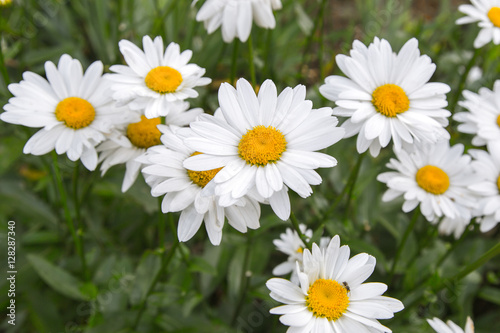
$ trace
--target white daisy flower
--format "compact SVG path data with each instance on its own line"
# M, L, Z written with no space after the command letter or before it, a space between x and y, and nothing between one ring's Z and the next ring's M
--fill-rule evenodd
M359 41L354 41L350 56L337 55L336 60L338 66L347 77L337 76L330 76L325 79L325 84L320 87L321 94L337 104L333 114L337 116L350 117L341 126L346 129L345 137L351 137L357 134L357 149L360 154L369 148L372 156L378 156L381 147L387 147L392 138L396 151L399 151L403 145L410 146L414 141L435 142L451 137L444 127L448 126L448 118L452 114L444 109L447 105L445 94L450 91L450 87L443 83L428 83L436 68L428 56L419 54L418 42L414 37L405 44L396 56L387 40L375 38L374 42L367 47Z
M298 284L299 280L295 269L297 261L302 268L303 251L306 246L300 237L297 231L287 228L285 233L280 234L280 238L272 241L279 251L288 255L288 259L274 268L272 274L280 276L292 273L291 281ZM313 235L313 229L307 229L306 224L300 224L299 227L301 231L305 236L308 242ZM329 236L320 238L320 248L322 249L327 247L330 240Z
M468 150L474 159L471 164L479 179L473 184L468 187L479 196L478 211L477 215L483 217L479 220L481 232L486 232L494 228L500 221L500 146L489 146L489 152L478 150Z
M105 140L105 133L109 133L114 125L122 121L120 115L124 110L116 108L110 96L109 83L102 75L103 67L101 62L97 61L90 65L84 75L81 63L64 53L60 58L58 66L49 61L45 63L45 68L47 80L32 72L24 72L22 82L8 85L10 92L14 95L4 107L5 112L0 117L5 122L36 128L42 128L29 139L23 150L24 154L43 155L55 149L57 154L66 154L70 160L75 161L79 159L88 170L95 170L97 163L97 154L95 146Z
M112 81L113 98L121 105L127 104L132 110L143 110L146 118L155 118L161 116L166 116L173 106L171 102L197 97L199 93L192 88L209 84L211 79L203 77L205 70L197 65L188 63L192 55L192 51L188 50L181 52L178 44L170 43L165 51L161 36L153 40L148 36L143 36L143 43L144 51L128 40L119 41L119 47L127 65L113 65L109 69L116 73L109 76Z
M144 116L140 116L133 111L134 118L115 129L108 137L108 139L97 147L97 151L100 152L99 159L102 162L101 169L103 176L111 166L122 164L126 164L126 170L122 186L122 192L127 191L134 183L140 171L142 164L135 159L145 153L148 148L162 143L160 142L161 133L157 127L162 121L161 117L148 119ZM201 108L197 108L189 110L189 102L176 102L177 106L173 107L165 118L165 123L169 125L182 126L186 126L196 118L200 114L204 112Z
M209 35L221 26L222 35L224 42L229 43L236 37L245 42L249 37L251 30L253 20L260 28L275 29L276 22L273 14L273 10L282 9L281 0L247 0L243 1L237 0L207 0L201 7L196 16L196 20L203 23Z
M467 319L465 327L465 331L460 327L450 320L445 323L439 318L427 319L427 321L432 328L438 333L474 333L474 324L470 317L467 317Z
M452 119L463 123L458 126L458 131L469 134L473 134L472 144L476 146L483 146L490 142L500 143L500 80L497 80L492 91L484 87L480 89L478 94L466 90L462 93L466 99L458 104L468 110L468 112L459 112L454 115Z
M396 171L387 172L381 174L376 178L387 185L389 189L384 194L381 200L388 202L400 196L404 197L403 211L408 212L414 209L420 204L420 210L428 221L436 223L436 219L444 216L450 219L442 230L455 231L449 225L455 218L455 228L462 228L459 222L463 219L470 221L476 202L476 198L467 187L475 182L471 165L471 156L463 154L465 147L461 144L457 144L450 148L448 141L442 141L432 145L428 144L416 146L414 152L409 153L404 150L395 153L398 159L391 159L387 167Z
M273 314L279 314L281 323L290 327L287 332L307 333L312 332L333 333L356 332L391 332L390 329L380 324L377 319L388 319L393 317L395 312L401 311L404 307L399 300L381 295L387 290L387 285L380 283L362 283L373 273L377 260L364 252L349 259L350 250L348 246L340 246L340 236L334 236L327 248L322 250L314 243L311 253L308 249L304 250L303 265L303 271L297 264L297 270L300 282L298 286L287 280L279 278L273 278L267 281L266 285L271 292L270 296L277 301L286 304L269 310Z
M496 45L500 44L500 0L471 0L472 5L465 4L458 7L459 11L467 15L467 16L459 18L455 23L460 25L477 22L481 30L475 40L474 45L475 48L480 48L492 41Z
M266 80L261 87L257 97L251 85L244 78L237 81L237 89L226 83L222 84L219 90L220 111L215 116L203 115L190 125L196 136L186 139L186 144L193 149L204 154L189 158L184 163L185 168L201 171L223 167L225 168L214 177L214 194L219 195L230 195L223 198L238 199L255 189L262 198L269 202L275 213L283 220L288 219L290 214L290 202L287 192L289 187L304 198L312 193L311 185L321 184L322 179L314 169L321 167L334 167L337 163L336 158L315 151L328 147L341 139L344 133L343 129L336 127L338 120L331 115L331 108L312 109L312 101L305 100L306 88L301 85L294 88L286 88L278 97L275 84L270 80ZM228 204L220 201L221 206Z
M201 195L202 190L221 169L217 168L203 171L195 171L184 168L182 164L185 159L191 156L201 154L183 145L183 141L186 136L192 136L190 128L180 128L173 126L157 125L162 133L161 139L163 145L150 147L146 153L137 159L141 163L147 164L142 170L147 183L152 187L151 194L155 197L164 195L161 208L164 213L182 211L179 219L178 234L179 241L184 242L192 238L204 221L209 238L212 244L216 245L220 244L225 217L227 217L229 224L237 230L244 233L248 228L255 229L259 227L260 207L257 201L249 197L241 197L233 205L226 207L219 206L216 196L205 196Z

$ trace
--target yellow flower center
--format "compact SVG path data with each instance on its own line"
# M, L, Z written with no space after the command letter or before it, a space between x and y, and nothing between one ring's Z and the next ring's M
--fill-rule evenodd
M175 69L167 66L159 66L149 71L145 78L145 83L147 87L156 92L162 94L171 93L175 92L180 85L183 81L181 73Z
M377 111L387 117L395 117L397 114L402 113L408 110L410 105L410 102L406 94L402 88L396 85L392 84L386 84L381 86L374 90L372 94L372 103Z
M295 251L298 253L303 253L303 249L304 248L300 247Z
M128 138L132 144L139 148L143 148L145 149L157 145L161 144L161 133L157 127L158 124L161 124L161 118L157 118L149 119L142 115L141 117L141 121L134 123L128 125L126 133Z
M188 175L192 182L203 188L209 183L222 168L223 167L215 169L204 171L199 171L187 170ZM203 154L199 152L195 152L190 156L195 156L201 154Z
M500 193L500 175L497 179L497 186Z
M55 114L57 120L63 122L68 127L75 129L80 129L88 126L92 123L95 118L95 110L91 103L84 99L77 97L68 97L59 102L56 107Z
M498 126L500 127L500 115L498 116L496 121Z
M446 192L450 185L448 174L438 167L430 165L426 165L418 170L416 176L416 180L418 185L426 191L433 194L438 195L442 194Z
M249 129L245 135L243 135L239 143L238 148L239 155L249 164L253 165L264 166L269 163L273 163L277 161L281 158L281 154L286 150L286 145L287 143L283 134L275 128L271 126L266 127L262 125L259 125L250 130Z
M346 288L334 280L318 279L308 288L308 295L306 298L306 304L309 310L317 317L325 318L330 321L334 321L340 318L347 310L349 302L348 292Z
M500 27L500 8L498 7L492 7L488 12L487 16L493 24L494 26L499 27Z

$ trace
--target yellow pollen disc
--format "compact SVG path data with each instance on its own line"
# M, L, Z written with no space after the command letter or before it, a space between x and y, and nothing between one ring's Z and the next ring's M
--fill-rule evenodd
M450 185L448 174L438 167L430 165L426 165L418 170L416 176L416 180L418 185L426 191L433 194L438 195L442 194L446 192Z
M242 136L238 146L239 155L249 164L253 165L264 166L269 163L273 163L277 161L281 158L281 154L286 150L286 145L287 143L282 132L271 126L267 127L260 125L248 130L246 134Z
M497 186L500 193L500 175L497 179Z
M335 280L318 279L308 288L308 295L306 298L306 304L308 308L313 314L316 317L326 318L330 321L334 321L340 318L347 310L349 303L348 290Z
M402 88L396 85L392 84L386 84L381 86L374 90L372 94L372 103L377 111L387 117L395 117L397 114L402 113L408 110L410 105L410 102L406 94Z
M498 126L500 127L500 115L498 116L496 121Z
M303 249L304 248L300 247L295 251L298 253L303 253Z
M56 107L55 114L57 120L65 123L66 126L75 129L80 129L88 126L92 123L95 118L95 110L91 103L84 99L77 97L68 97L59 102Z
M488 12L487 16L493 24L494 26L499 27L500 27L500 8L498 7L492 7Z
M142 115L140 121L136 123L132 123L128 125L126 134L128 138L132 144L139 148L149 148L149 147L161 144L161 133L157 127L158 124L161 124L161 118L157 118L149 119Z
M147 87L156 92L162 94L171 93L175 92L180 85L183 81L181 73L175 69L167 66L159 66L149 71L145 78L145 83Z
M192 182L203 188L209 183L222 168L223 167L215 169L204 171L199 171L187 170L188 175ZM201 154L203 154L199 152L195 152L190 156L195 156Z

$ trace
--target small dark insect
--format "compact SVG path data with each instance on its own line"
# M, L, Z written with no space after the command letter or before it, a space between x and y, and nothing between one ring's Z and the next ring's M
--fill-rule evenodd
M350 292L350 288L347 282L346 281L342 282L342 283L344 287L347 291L348 292Z

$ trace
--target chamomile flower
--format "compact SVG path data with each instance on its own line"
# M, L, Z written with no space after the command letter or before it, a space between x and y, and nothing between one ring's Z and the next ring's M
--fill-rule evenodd
M463 123L458 126L458 131L469 134L473 134L472 145L481 146L491 143L496 143L500 144L500 80L496 80L492 91L484 87L479 90L478 94L466 90L463 93L465 100L458 103L469 112L459 112L454 115L452 119Z
M438 333L474 333L474 324L470 317L467 317L467 319L465 327L465 331L460 327L450 320L445 323L439 318L427 319L427 321L432 328Z
M257 97L251 85L245 79L239 79L236 89L224 82L219 89L220 112L216 112L216 116L202 115L190 125L195 135L186 139L186 143L190 148L203 154L188 158L183 165L190 170L202 171L224 167L214 178L213 190L216 195L230 195L223 198L236 200L255 189L264 200L269 202L275 213L283 220L288 219L290 214L290 203L287 191L289 187L304 198L312 193L311 185L320 184L322 179L314 169L321 167L334 167L337 163L336 158L315 151L328 147L340 140L344 133L343 129L336 127L338 120L331 115L331 108L312 110L312 102L305 99L306 88L301 85L294 88L286 88L278 97L275 84L270 80L266 80L261 87ZM223 207L227 203L220 202Z
M474 159L471 164L479 179L473 184L468 187L479 196L478 209L478 216L483 217L479 220L481 232L486 232L495 227L500 221L500 146L489 146L489 153L481 150L469 150L469 153Z
M197 65L188 63L192 55L192 51L188 50L181 52L178 44L170 42L165 51L163 42L161 37L157 37L153 40L148 36L143 36L143 43L144 51L128 40L119 41L119 47L127 65L113 65L109 69L116 73L109 76L112 81L113 98L121 105L127 104L131 110L144 110L145 115L148 119L167 115L173 106L173 102L199 96L198 92L192 88L209 84L211 79L203 77L205 70Z
M374 42L367 47L359 41L354 41L351 56L337 55L336 60L339 67L348 78L336 75L327 77L320 89L322 95L335 102L334 115L348 118L341 126L346 129L345 137L351 137L357 134L357 151L362 153L369 149L372 156L377 156L382 148L387 146L392 139L397 152L403 145L409 146L415 142L436 142L443 139L449 139L449 134L444 127L448 125L448 119L450 112L444 109L447 105L445 94L450 91L450 87L443 83L428 83L436 68L428 56L419 54L418 42L414 37L405 44L396 56L387 40L375 38Z
M357 332L392 332L389 328L381 325L377 319L388 319L393 317L395 312L401 311L404 307L399 300L381 295L387 290L387 285L380 283L362 283L373 273L377 260L364 252L349 259L350 250L348 246L340 246L340 238L335 235L326 248L322 250L314 243L311 253L308 249L304 250L303 263L303 269L296 267L300 282L300 286L282 278L273 278L267 281L266 285L271 292L270 296L277 301L286 304L269 310L271 313L281 315L280 322L290 327L287 332L307 333L311 332L334 333Z
M260 28L274 29L276 22L273 14L273 10L282 9L281 0L248 0L244 1L236 0L207 0L201 7L196 16L196 20L203 23L209 35L221 26L222 35L224 42L229 43L236 37L245 42L249 37L251 30L253 20Z
M43 155L55 149L57 154L67 154L68 158L73 161L80 160L88 170L92 170L96 168L98 158L95 146L105 140L105 135L118 123L122 121L120 115L124 110L115 107L110 95L109 82L102 77L103 66L100 61L93 62L84 73L80 62L66 54L60 57L58 66L49 61L45 63L45 68L47 80L32 72L24 72L22 82L9 85L9 90L14 95L4 107L5 112L0 117L5 122L36 128L42 128L29 139L23 150L24 154Z
M260 207L257 201L249 197L243 197L227 207L220 207L215 196L201 196L202 189L210 183L215 175L219 173L221 168L202 171L195 171L184 168L182 164L187 157L201 154L185 146L183 142L186 136L192 135L190 128L179 128L175 126L158 125L158 129L163 133L161 137L162 145L150 147L145 154L137 158L139 162L145 164L142 171L146 181L152 188L151 193L154 197L165 195L161 207L164 213L181 211L178 228L178 238L182 243L192 238L204 221L209 238L212 244L219 245L221 240L224 222L226 217L230 225L240 232L246 232L247 228L254 229L259 228Z
M458 19L455 23L460 25L478 22L478 25L481 29L474 42L474 48L480 48L492 41L496 45L500 44L500 0L471 0L472 5L466 4L458 6L459 11L467 15Z
M476 198L467 187L475 182L471 164L471 156L463 154L465 147L461 144L457 144L450 148L448 141L442 141L435 144L417 145L411 154L404 150L396 152L397 159L391 159L387 166L395 171L380 174L377 179L387 185L389 189L385 192L382 198L383 201L391 201L398 197L403 196L405 201L402 208L405 213L415 209L420 203L420 210L427 220L431 222L437 222L436 219L443 216L450 219L463 219L470 221L476 202Z
M280 234L280 239L272 240L277 249L281 252L288 255L288 259L274 268L272 274L282 276L292 272L291 281L298 284L298 277L295 269L297 261L302 268L302 263L303 251L306 246L300 237L297 231L287 228L285 233ZM305 236L307 241L309 241L313 234L312 230L307 228L305 224L300 224L299 227L301 231ZM330 237L322 237L319 245L321 249L326 248L330 240Z
M140 116L135 112L131 112L135 117L115 129L108 137L108 139L97 147L97 151L100 152L99 159L102 162L101 169L103 176L111 166L122 164L126 164L126 170L122 186L122 192L127 191L134 183L140 171L142 164L135 159L145 153L148 148L162 143L160 142L161 133L157 127L162 121L161 117L148 119L144 115ZM200 108L192 109L188 111L189 106L189 102L176 102L177 106L173 107L165 118L166 125L186 126L204 111Z

